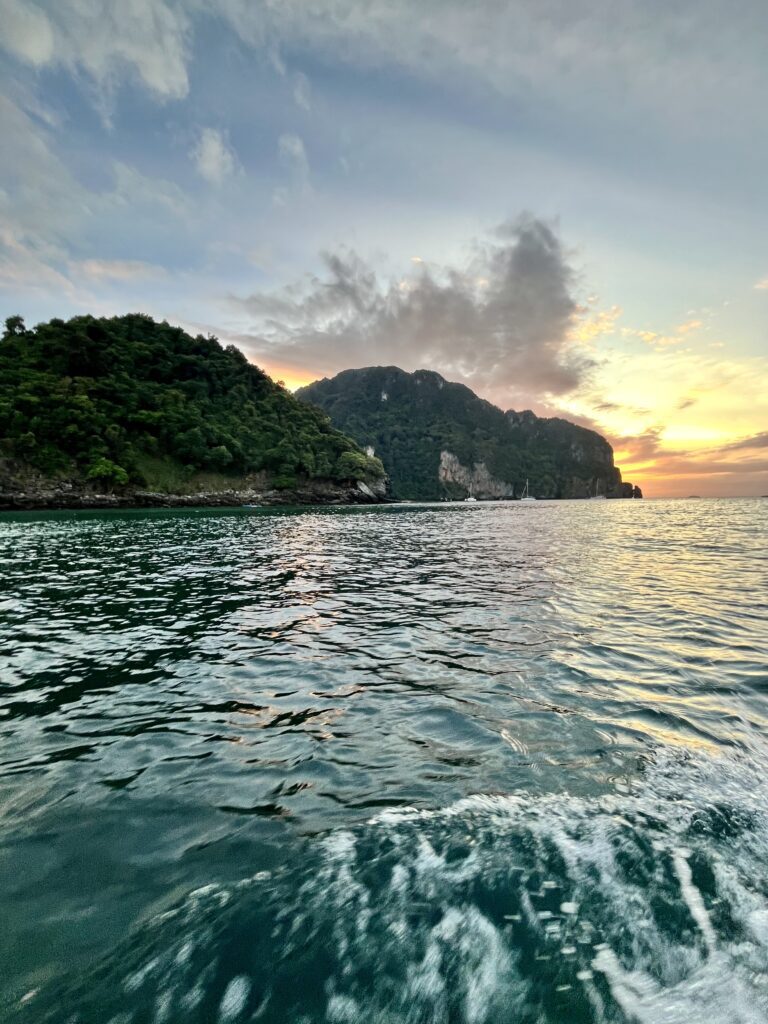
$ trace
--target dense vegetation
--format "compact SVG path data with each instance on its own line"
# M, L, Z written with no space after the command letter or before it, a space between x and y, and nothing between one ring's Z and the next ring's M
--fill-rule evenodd
M333 378L315 382L297 393L299 397L324 409L336 426L355 438L361 445L373 447L388 472L395 496L423 500L462 496L468 492L439 478L440 451L450 451L466 468L482 462L493 477L509 485L517 496L529 478L531 493L541 497L580 497L596 493L628 497L632 489L622 484L619 470L614 467L612 447L599 434L561 419L542 419L529 412L506 412L479 398L464 385L446 382L439 374L427 370L409 374L393 366L344 371Z
M177 478L205 471L237 477L264 470L275 487L292 487L300 478L344 481L380 478L384 474L380 462L365 455L353 441L331 426L326 414L299 401L250 363L235 346L222 347L214 337L192 337L180 329L138 313L109 319L82 315L66 322L57 318L28 330L20 317L9 317L0 344L0 458L7 467L27 467L47 477L65 477L106 487L155 484L159 465L172 468Z

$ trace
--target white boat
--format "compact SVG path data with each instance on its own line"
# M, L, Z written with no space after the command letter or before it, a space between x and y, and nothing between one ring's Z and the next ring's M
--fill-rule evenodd
M472 495L470 495L463 500L466 502L476 502L478 499Z
M599 494L599 481L596 482L595 494L590 496L589 500L606 500L606 494Z
M528 503L535 502L537 499L529 494L529 486L528 479L526 479L525 487L520 499L518 499L522 502Z

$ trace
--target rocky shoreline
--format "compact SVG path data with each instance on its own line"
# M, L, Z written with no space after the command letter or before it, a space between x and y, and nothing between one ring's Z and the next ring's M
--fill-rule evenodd
M240 507L244 505L273 506L308 505L357 505L385 503L388 499L383 489L375 489L362 481L342 485L327 481L313 481L292 489L235 489L181 493L167 493L142 489L127 488L111 492L101 492L65 485L49 487L40 486L4 493L0 490L0 511L90 510L207 507Z

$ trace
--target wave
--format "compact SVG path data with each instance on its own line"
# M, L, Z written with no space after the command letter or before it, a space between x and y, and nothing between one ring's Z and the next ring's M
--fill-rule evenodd
M768 797L764 762L740 752L717 757L666 752L649 761L636 786L609 796L576 798L565 795L477 795L436 810L386 810L357 828L335 831L308 842L300 860L229 886L211 885L194 891L175 908L156 917L86 975L31 996L21 1011L35 1020L122 1024L247 1021L345 1024L366 1021L407 1024L597 1022L680 1024L705 1018L712 1024L751 1024L768 1021Z

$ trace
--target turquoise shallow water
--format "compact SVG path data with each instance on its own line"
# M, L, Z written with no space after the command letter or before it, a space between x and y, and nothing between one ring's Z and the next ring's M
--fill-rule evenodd
M0 517L1 1015L10 1020L100 1022L446 1022L740 1022L768 1021L768 503L758 500L411 506L353 509L65 513Z

